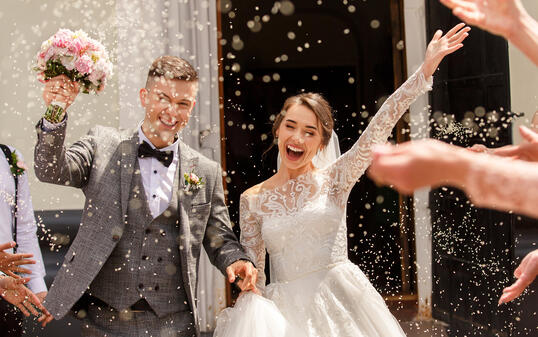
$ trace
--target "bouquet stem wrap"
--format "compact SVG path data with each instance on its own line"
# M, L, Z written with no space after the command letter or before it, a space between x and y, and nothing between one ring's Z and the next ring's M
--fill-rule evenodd
M44 117L46 119L50 122L55 124L60 122L63 120L65 112L66 104L62 102L53 101L47 108Z

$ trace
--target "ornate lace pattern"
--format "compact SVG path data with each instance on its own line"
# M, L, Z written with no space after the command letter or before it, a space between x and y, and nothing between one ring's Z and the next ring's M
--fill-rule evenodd
M374 145L386 142L396 123L409 106L418 96L431 89L432 79L425 80L423 73L419 69L393 94L384 103L353 147L325 169L307 173L289 181L283 186L254 193L241 194L240 209L241 243L258 268L258 288L263 290L265 285L265 258L266 244L272 259L272 266L278 281L290 280L309 272L347 259L347 233L345 219L345 207L350 190L371 163L371 150Z

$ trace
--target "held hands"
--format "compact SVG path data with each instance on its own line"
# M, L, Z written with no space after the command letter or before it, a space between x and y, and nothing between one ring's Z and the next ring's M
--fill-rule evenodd
M33 254L24 253L16 254L12 254L3 251L15 247L16 243L14 242L7 242L9 243L0 244L0 270L7 275L14 277L18 277L13 273L31 274L31 270L24 268L18 266L29 264L34 264L37 262L34 260L30 260L29 258L33 257Z
M260 294L256 287L257 277L257 270L250 261L242 260L236 261L226 268L226 272L230 283L236 282L242 291L252 291L258 294Z
M4 299L14 305L27 317L31 315L40 316L38 320L44 327L47 321L52 320L52 316L41 303L40 299L27 288L24 284L31 280L28 278L16 278L9 276L0 276L0 294Z
M427 79L432 76L442 60L446 55L450 54L463 47L462 41L469 35L470 27L466 27L464 23L460 23L452 28L452 29L443 36L443 32L439 30L435 33L427 48L424 62L422 66L422 70L425 78Z
M59 75L46 81L45 86L43 92L43 98L46 105L49 106L53 102L61 102L66 104L65 110L73 103L77 96L79 92L80 88L80 83L71 81L67 76L63 75Z
M518 0L440 0L441 3L453 10L453 14L468 24L477 26L494 34L500 35L506 38L510 38L516 22L520 17L522 13L526 13L520 1Z
M42 304L45 299L48 293L47 291L42 291L44 292L40 292L35 294Z
M514 272L514 275L517 279L517 281L509 287L508 287L503 290L503 294L500 298L498 304L506 303L520 296L527 286L528 286L533 282L536 277L538 273L538 250L534 250L524 257L521 263Z

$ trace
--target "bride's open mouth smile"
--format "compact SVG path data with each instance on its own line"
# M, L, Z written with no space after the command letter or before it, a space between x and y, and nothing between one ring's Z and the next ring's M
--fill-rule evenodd
M302 149L298 147L288 144L286 147L286 155L289 161L296 161L300 159L303 155L305 151Z

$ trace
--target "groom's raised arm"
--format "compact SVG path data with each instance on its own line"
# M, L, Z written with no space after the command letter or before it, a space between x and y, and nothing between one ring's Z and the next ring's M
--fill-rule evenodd
M234 262L238 260L245 260L250 261L232 230L230 226L230 220L227 207L225 203L222 179L222 171L217 163L215 169L215 183L211 198L211 206L210 213L203 242L206 251L211 262L226 276L226 268Z
M51 129L44 127L45 120L42 118L36 127L38 138L34 153L34 167L37 178L41 181L56 184L81 188L86 184L89 178L94 152L94 143L93 141L96 130L92 129L88 134L66 149L64 144L66 131L66 121L63 122Z
M48 107L53 101L65 104L65 106L59 123L47 120L44 116L36 126L38 138L34 153L34 167L36 175L40 181L62 185L81 187L85 185L88 179L93 159L93 132L91 129L89 134L67 149L64 144L66 132L67 117L65 110L72 104L79 92L79 84L70 80L63 74L46 81L43 91L43 100Z

